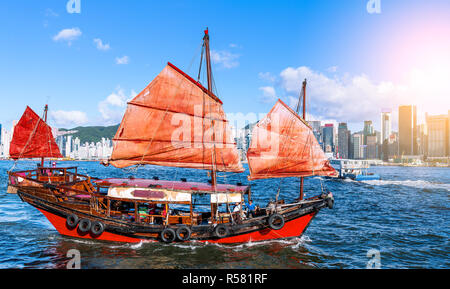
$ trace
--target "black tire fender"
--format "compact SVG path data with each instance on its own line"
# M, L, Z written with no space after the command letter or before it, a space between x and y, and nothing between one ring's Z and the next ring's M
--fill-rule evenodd
M270 216L268 220L269 227L274 230L279 230L283 228L285 223L285 220L283 216L277 213L275 213ZM276 221L279 221L279 224L276 224Z
M182 227L177 228L176 232L176 236L178 240L183 241L188 241L190 239L191 233L191 229L189 227L185 226L180 226Z
M72 229L76 227L79 221L79 219L77 215L73 214L72 214L68 216L67 215L66 223L68 227Z
M328 198L326 201L327 205L329 209L332 209L334 205L334 199L332 198Z
M105 230L105 226L102 222L98 221L94 221L96 222L92 223L91 229L91 233L96 236L100 236L104 231Z
M171 243L171 242L175 241L176 237L176 233L173 229L169 228L164 228L166 229L163 229L160 236L163 242L167 243Z
M227 236L228 236L229 232L229 228L225 225L224 224L220 224L216 226L214 230L214 233L216 237L223 238Z
M81 219L79 222L78 226L78 230L83 233L86 233L90 231L92 224L90 220L88 219Z

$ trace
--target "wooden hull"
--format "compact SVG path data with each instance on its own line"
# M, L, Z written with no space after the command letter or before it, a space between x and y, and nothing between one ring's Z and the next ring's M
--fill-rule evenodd
M64 206L64 204L56 204L50 201L40 198L33 194L19 190L18 194L22 200L37 208L49 221L60 234L66 236L85 239L91 239L107 241L135 243L143 241L146 242L156 242L161 241L160 234L164 227L160 226L151 228L114 220L104 218L100 216L96 216ZM192 231L192 236L189 241L194 241L216 243L241 243L263 241L296 237L300 237L321 208L327 207L325 199L323 203L317 203L313 206L298 209L282 215L285 219L285 224L281 229L275 230L269 227L267 223L268 216L259 218L254 222L243 223L230 230L230 234L224 238L219 238L214 235L211 225L195 226L191 227ZM91 232L85 233L81 233L77 226L71 229L67 224L66 219L69 214L75 214L81 218L89 219L91 222L100 221L106 224L106 229L100 236L94 236Z
M253 232L245 233L238 235L223 238L219 239L197 240L201 242L222 243L243 243L261 241L280 239L295 237L300 237L316 214L317 213L312 213L287 222L283 228L279 230L275 230L267 228ZM94 236L90 233L84 234L80 233L76 228L69 228L66 224L66 219L60 216L51 213L42 209L38 209L50 222L61 235L85 239L94 239L98 240L119 242L136 243L143 241L145 242L152 241L160 241L157 239L143 238L138 236L132 237L106 231L100 236Z

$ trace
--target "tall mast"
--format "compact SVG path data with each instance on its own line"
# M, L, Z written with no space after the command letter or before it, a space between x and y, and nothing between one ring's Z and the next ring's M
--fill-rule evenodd
M203 39L205 48L205 54L207 70L207 71L208 93L209 91L212 95L212 75L211 66L210 53L209 40L208 27L204 32L205 34ZM214 146L212 157L212 162L211 181L212 185L215 190L217 184L216 177L216 161L215 142L214 121L213 119L212 123L213 131L213 136L212 134Z
M302 89L297 105L297 109L296 110L297 114L299 114L300 102L303 101L303 114L302 116L305 121L306 119L306 86L307 82L306 78L303 82ZM304 179L302 176L300 179L300 193L299 200L302 200L304 195L303 191L304 183ZM302 97L303 95L303 99L301 99Z
M44 108L44 122L47 123L47 119L48 105L46 104ZM44 157L42 157L41 160L41 167L45 166L44 165Z

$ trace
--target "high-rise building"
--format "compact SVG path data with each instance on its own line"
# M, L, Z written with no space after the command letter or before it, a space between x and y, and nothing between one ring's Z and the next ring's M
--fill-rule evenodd
M391 111L389 110L383 110L381 114L381 144L385 141L383 140L388 140L389 142L389 138L391 134L392 124L391 115Z
M348 159L349 157L349 146L350 140L349 142L350 136L350 132L347 128L347 123L339 123L338 128L338 145L337 149L338 157L341 159Z
M440 115L432 116L426 115L426 119L428 135L428 157L447 157L449 154L449 115Z
M65 150L65 157L69 158L70 156L71 158L72 148L72 135L68 135L66 139Z
M364 128L363 132L364 138L364 145L368 144L367 143L367 136L369 135L373 135L374 131L373 125L372 121L368 120L370 121L364 121Z
M327 153L334 152L334 128L333 124L325 124L325 125L322 130L323 132L323 147L325 152Z
M366 153L365 158L368 159L378 159L378 146L377 139L376 135L368 135L366 139L367 143L366 148Z
M318 143L320 144L322 143L321 128L321 121L308 121L308 122L312 128L313 129L313 133Z
M352 135L353 151L353 158L356 159L363 159L364 157L364 149L363 138L364 140L363 134L359 133L355 133Z
M399 127L399 155L417 155L417 113L416 106L412 105L408 105L406 106L399 106L399 119L398 123Z

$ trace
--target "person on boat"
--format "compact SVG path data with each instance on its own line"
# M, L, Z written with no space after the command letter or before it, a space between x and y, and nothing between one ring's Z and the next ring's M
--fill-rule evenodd
M249 200L247 204L246 202L245 205L247 209L247 217L249 218L253 218L255 215L256 207L253 203L252 200Z

